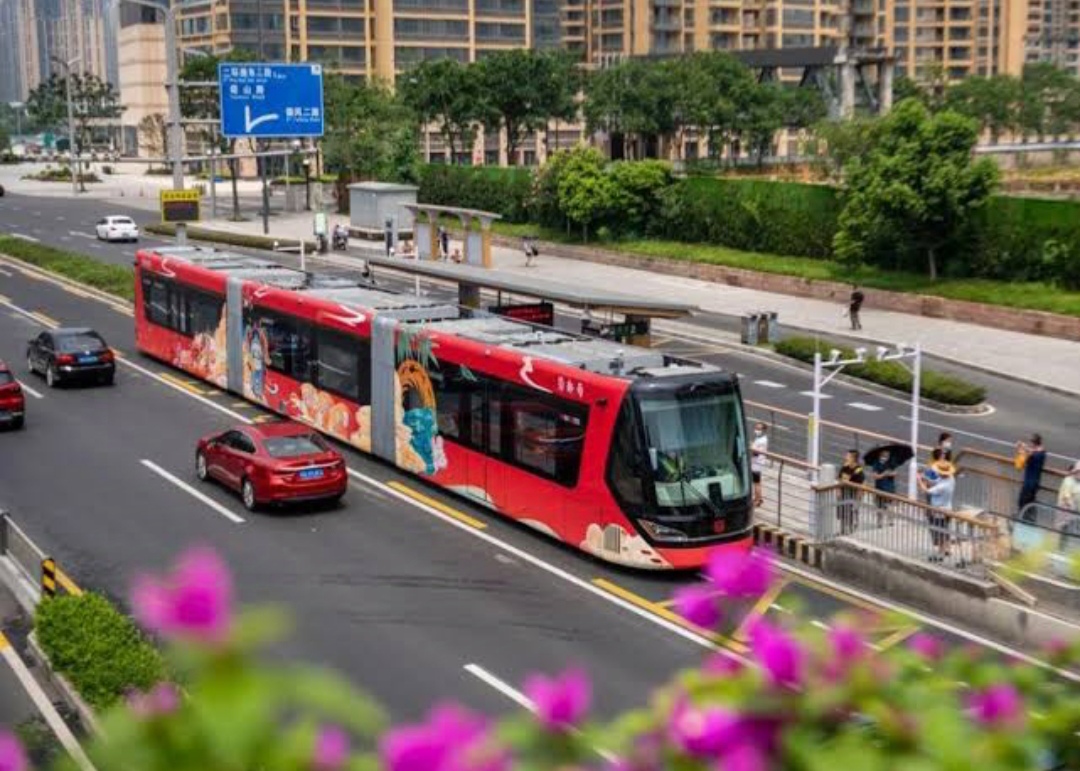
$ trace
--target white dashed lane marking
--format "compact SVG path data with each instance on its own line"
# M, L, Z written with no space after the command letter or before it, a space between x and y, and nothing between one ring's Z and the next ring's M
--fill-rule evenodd
M767 380L755 380L754 382L755 384L763 387L776 389L785 388L785 384L779 383L773 381Z
M811 391L801 391L800 394L808 397L813 398L815 392ZM818 397L823 400L830 399L833 397L829 394L821 393Z
M880 411L882 408L878 406L865 403L861 402L849 402L847 406L858 409L866 411Z

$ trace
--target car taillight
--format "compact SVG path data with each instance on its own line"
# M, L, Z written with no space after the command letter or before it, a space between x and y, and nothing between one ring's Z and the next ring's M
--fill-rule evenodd
M100 357L102 362L114 362L114 353L108 348Z
M57 356L56 363L62 365L73 364L75 360L75 356L68 354L62 354Z

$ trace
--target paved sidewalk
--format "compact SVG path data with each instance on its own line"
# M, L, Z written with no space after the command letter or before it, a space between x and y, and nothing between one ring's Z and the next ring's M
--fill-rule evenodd
M520 250L493 245L494 269L526 277L535 276L576 285L631 288L659 299L693 303L708 313L738 316L749 312L776 311L783 327L865 340L869 343L921 343L925 352L969 367L1047 387L1080 397L1080 342L1014 332L947 320L873 309L873 290L867 291L867 301L862 313L863 331L854 333L842 313L845 308L837 303L765 292L641 270L541 255L533 267L525 267L525 257ZM271 235L287 239L311 238L311 214L276 216L270 223ZM204 223L206 227L261 235L261 222L234 223L222 220ZM698 334L714 336L731 336L727 333L701 328ZM331 222L346 221L346 217L331 216Z

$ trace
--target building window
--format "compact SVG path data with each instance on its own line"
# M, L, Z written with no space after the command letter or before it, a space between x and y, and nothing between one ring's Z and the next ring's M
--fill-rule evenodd
M814 23L814 12L811 10L785 7L782 14L783 23L785 27L813 28Z
M337 34L340 30L340 20L336 17L330 17L309 15L307 19L307 29L309 35L316 34Z
M525 43L525 26L521 24L494 22L478 22L476 26L476 40L481 41L491 41L515 43Z
M410 18L395 18L394 23L395 36L399 39L468 40L468 22L461 20L454 20L431 18L420 19Z

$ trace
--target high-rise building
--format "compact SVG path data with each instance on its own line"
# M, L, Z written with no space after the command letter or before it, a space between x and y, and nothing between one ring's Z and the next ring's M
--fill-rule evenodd
M164 118L168 113L168 100L165 85L167 74L164 15L144 6L125 4L120 9L118 39L118 58L119 62L118 83L121 102L126 108L121 118L122 134L122 149L125 154L162 155L166 152L162 138L148 135L139 129L143 119L156 114Z
M181 47L200 50L219 55L235 49L249 51L264 61L286 61L283 0L195 0L177 5L178 43Z
M1026 62L1050 62L1080 77L1080 0L1027 0L1027 35Z

